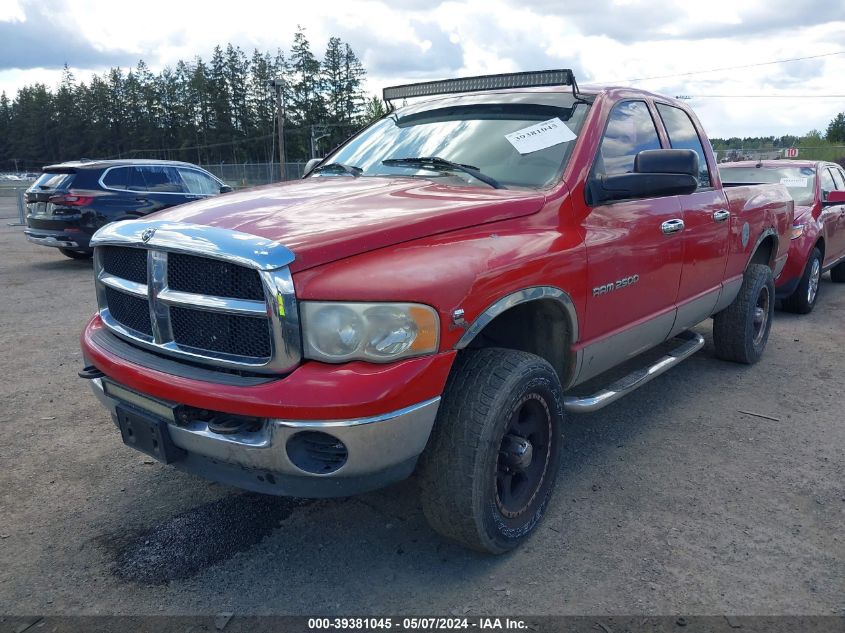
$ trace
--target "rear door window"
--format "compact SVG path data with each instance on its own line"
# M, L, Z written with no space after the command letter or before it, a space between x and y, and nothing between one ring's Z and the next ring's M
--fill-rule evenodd
M835 184L835 189L839 191L845 191L845 181L840 170L831 166L830 170Z
M188 193L198 195L211 195L220 193L220 185L215 179L208 175L197 170L188 168L177 168L184 182L187 187Z
M140 167L128 167L127 170L128 175L127 188L132 191L147 191L147 187L143 172Z
M148 192L167 193L187 193L187 188L178 171L175 167L166 165L148 165L136 168L142 175Z
M699 158L699 187L711 187L711 179L703 146L692 121L686 112L678 108L663 104L657 104L657 109L664 124L669 138L671 147L675 149L688 149L696 152Z
M822 168L820 176L820 184L822 192L822 197L825 201L827 198L827 194L831 191L835 190L836 186L832 176L828 168Z
M125 190L129 188L130 180L130 174L131 168L127 167L118 167L108 169L102 178L102 184L107 188Z

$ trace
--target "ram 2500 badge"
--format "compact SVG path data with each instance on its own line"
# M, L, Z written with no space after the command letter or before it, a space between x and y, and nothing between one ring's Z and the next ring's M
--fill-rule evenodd
M298 182L264 187L182 206L150 217L106 226L93 237L98 310L82 333L86 377L113 416L125 443L186 471L263 493L314 497L348 495L383 486L418 471L424 512L435 530L472 548L495 553L513 548L531 533L546 511L558 471L566 415L600 409L699 350L704 339L689 328L712 316L716 355L727 360L753 364L763 352L772 322L775 277L785 262L794 207L781 184L723 189L708 140L685 103L628 88L579 89L569 69L430 82L385 89L386 101L407 101L342 145ZM678 341L672 352L591 394L579 395L574 388L672 338Z

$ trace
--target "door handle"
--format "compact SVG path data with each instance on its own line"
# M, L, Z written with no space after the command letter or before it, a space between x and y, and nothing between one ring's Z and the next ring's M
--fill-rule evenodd
M685 227L683 220L679 219L674 219L665 221L661 225L661 229L663 233L667 235L675 233L682 231Z
M713 213L713 217L714 221L718 223L726 221L730 216L730 212L721 208Z

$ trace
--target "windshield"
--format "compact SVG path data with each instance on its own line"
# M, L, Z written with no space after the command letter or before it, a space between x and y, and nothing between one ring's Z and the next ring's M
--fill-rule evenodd
M720 175L724 184L747 184L780 183L785 185L793 198L796 204L807 206L813 204L815 188L815 169L811 167L764 167L720 167Z
M589 105L581 102L575 103L570 95L551 93L534 97L537 103L483 103L451 105L402 115L401 110L371 125L324 161L323 165L339 163L354 169L361 176L417 176L427 178L447 178L456 183L484 187L491 186L470 173L442 165L396 164L384 165L382 161L392 159L435 157L474 168L508 188L538 188L546 186L558 179L583 123ZM344 170L323 170L313 176L318 177L350 177ZM545 126L537 126L545 122L552 122Z

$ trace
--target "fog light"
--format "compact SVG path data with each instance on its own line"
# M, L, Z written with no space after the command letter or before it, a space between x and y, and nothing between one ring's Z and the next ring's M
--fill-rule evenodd
M347 462L348 450L342 441L327 433L312 431L304 431L295 434L288 439L286 446L288 457L293 464L305 472L321 475L335 472Z

